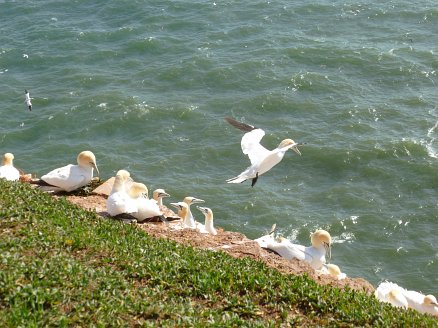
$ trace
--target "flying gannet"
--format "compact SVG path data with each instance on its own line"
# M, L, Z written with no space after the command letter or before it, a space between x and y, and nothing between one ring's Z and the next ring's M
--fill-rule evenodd
M2 166L0 166L0 178L3 178L9 181L15 181L19 180L20 176L20 174L18 170L13 166L13 162L14 156L12 153L6 153L3 155Z
M247 133L245 133L241 140L241 144L242 152L249 157L251 164L248 168L237 176L226 180L227 183L242 183L248 179L252 179L251 187L252 187L256 184L258 177L268 171L280 162L288 149L294 150L297 154L301 155L298 146L303 145L295 142L291 139L285 139L280 143L278 147L270 151L259 143L265 134L265 131L261 129L235 120L229 117L225 117L226 121L235 127Z
M25 103L28 107L29 111L33 110L32 109L32 105L30 95L28 91L29 90L25 90Z
M183 202L187 204L188 209L187 210L187 215L185 219L183 219L183 226L186 227L195 229L196 227L196 223L193 215L190 208L191 205L197 203L204 203L204 200L189 196L188 196L184 198Z
M308 262L313 269L317 270L321 270L326 261L325 256L328 252L329 259L331 256L331 236L326 230L318 230L310 235L312 246L306 247L302 245L294 244L287 239L282 237L275 239L272 235L272 238L266 238L262 240L256 239L255 241L262 247L272 250L281 256L289 260L296 259Z
M197 206L198 209L204 214L205 218L205 223L204 225L200 224L198 224L198 230L202 233L208 233L213 235L217 235L217 232L213 224L213 213L211 209L210 208Z
M137 204L136 200L130 197L127 191L127 184L133 184L132 180L128 171L124 170L119 170L116 175L112 189L106 201L107 211L111 216L114 216L125 213L131 214L138 211Z
M168 223L156 200L152 199L148 199L148 189L145 184L141 183L133 182L130 187L128 193L131 198L135 200L137 208L137 211L130 214L134 217L140 222L153 217L159 217L164 223Z
M99 173L97 166L95 155L90 151L82 151L77 157L77 165L69 164L63 167L57 168L42 176L41 179L48 184L68 192L72 191L88 184L93 179L93 169L96 169L98 175Z

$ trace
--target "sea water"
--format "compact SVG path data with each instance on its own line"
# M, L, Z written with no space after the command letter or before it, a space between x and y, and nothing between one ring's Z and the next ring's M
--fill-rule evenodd
M214 212L216 225L255 238L265 234L276 222L278 233L300 244L310 244L309 234L317 229L327 229L333 237L332 259L349 277L363 277L375 285L386 279L408 288L437 295L438 269L438 158L437 132L438 8L435 1L257 1L188 1L166 0L60 1L37 0L33 1L0 1L0 152L14 152L16 167L39 176L66 163L75 163L78 152L89 149L95 153L102 179L107 179L120 169L128 169L135 180L147 184L150 190L163 187L172 196L169 201L178 201L187 196L201 197ZM224 182L245 169L250 162L240 151L242 133L223 120L227 115L266 130L262 145L273 150L284 137L307 143L301 148L302 156L288 151L281 163L260 178L253 189L248 182L236 185ZM30 90L34 108L29 112L24 102L24 89ZM194 213L201 222L204 216L195 209Z

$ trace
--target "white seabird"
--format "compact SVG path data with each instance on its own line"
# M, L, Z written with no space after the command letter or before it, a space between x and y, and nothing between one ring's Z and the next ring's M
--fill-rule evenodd
M280 162L288 149L294 150L297 154L301 155L298 146L303 145L295 142L291 139L285 139L280 143L278 147L270 151L259 143L265 134L266 133L262 129L237 121L229 117L225 117L226 121L235 127L246 132L241 140L241 144L242 152L249 157L251 164L248 168L237 176L226 180L227 183L242 183L248 179L252 179L252 187L256 184L258 177L268 171Z
M405 290L401 287L394 283L385 281L379 284L374 293L375 297L382 302L388 303L396 307L399 307L407 309L408 307L408 302L404 294Z
M165 217L174 219L178 218L177 213L176 215L173 211L163 204L163 198L167 197L171 197L170 196L165 190L160 188L153 191L153 198L157 203L160 209Z
M161 210L156 200L148 198L148 189L145 184L141 183L133 182L130 187L128 193L131 198L135 200L137 208L137 211L130 214L134 217L140 222L153 217L159 217L164 223L168 223Z
M131 214L132 213L137 212L137 204L136 200L130 197L125 186L129 183L133 183L129 172L125 170L119 170L116 175L112 189L110 193L106 202L107 212L112 216L114 216L125 213Z
M434 295L425 295L416 291L406 290L403 294L406 299L408 303L408 307L417 310L418 312L432 314L430 315L438 316L438 304L436 299Z
M325 264L318 272L321 274L327 274L337 279L337 280L341 280L346 278L346 274L341 272L340 267L334 264Z
M318 230L310 235L312 246L306 247L302 245L294 244L287 239L280 236L277 240L272 235L270 239L268 236L262 236L263 240L257 239L255 240L260 246L274 251L281 256L289 260L296 259L308 262L313 269L317 270L321 270L326 261L325 256L327 252L330 259L331 255L331 236L326 230Z
M411 290L407 290L404 288L396 284L391 282L386 281L381 283L380 283L378 287L375 292L375 296L381 301L390 303L395 306L406 308L411 308L421 313L425 313L433 315L438 317L438 303L434 295L425 295L419 292Z
M187 204L187 215L185 219L183 217L183 226L186 227L195 229L196 227L196 223L193 215L190 208L190 205L197 203L204 203L204 200L197 198L189 196L188 196L184 198L183 202Z
M2 166L0 166L0 178L3 178L9 181L15 181L19 180L20 176L20 174L18 170L13 166L13 162L14 156L12 153L5 153L3 156Z
M25 103L28 107L29 111L33 110L32 109L32 105L31 100L33 98L31 98L29 93L28 90L25 90Z
M213 213L211 209L210 208L197 206L198 209L204 214L205 218L205 223L204 225L200 224L198 224L198 230L202 233L208 233L213 235L217 235L217 232L213 224Z
M48 184L59 188L65 191L69 192L86 185L93 179L93 169L96 169L98 175L99 173L97 167L95 155L90 151L82 151L77 157L77 165L69 164L63 167L57 168L42 176L41 179Z

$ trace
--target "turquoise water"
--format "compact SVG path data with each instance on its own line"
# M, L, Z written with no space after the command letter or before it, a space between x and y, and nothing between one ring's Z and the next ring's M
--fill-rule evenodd
M433 1L398 1L383 3L376 1L318 1L310 4L294 1L99 1L0 1L0 111L0 152L14 152L16 167L39 176L58 166L74 162L78 151L89 149L95 153L102 178L106 179L122 168L129 170L135 180L146 183L151 190L161 186L172 195L171 202L189 195L201 198L215 211L215 224L257 239L276 223L281 234L299 243L309 244L309 233L318 228L327 229L335 239L331 260L350 276L365 278L376 285L385 278L406 287L437 295L438 267L438 204L437 85L438 55L438 8ZM242 133L223 121L223 116L230 116L265 129L264 145L271 150L286 136L305 143L301 157L290 151L278 166L260 178L254 189L247 183L232 186L223 181L243 171L249 163L239 150ZM34 109L29 113L24 103L24 89L29 89Z

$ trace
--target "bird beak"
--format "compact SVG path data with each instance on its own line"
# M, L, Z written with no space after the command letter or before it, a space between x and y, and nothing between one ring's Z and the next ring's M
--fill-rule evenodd
M158 196L161 197L170 197L170 195L166 193L159 193Z
M299 155L301 156L301 153L297 147L297 145L294 146L290 148Z
M193 205L195 203L204 203L205 201L201 199L194 198L192 201Z
M95 170L96 170L97 174L98 177L99 175L99 171L96 164L94 162L90 162L90 163Z
M206 213L206 208L204 207L196 206L201 212Z

